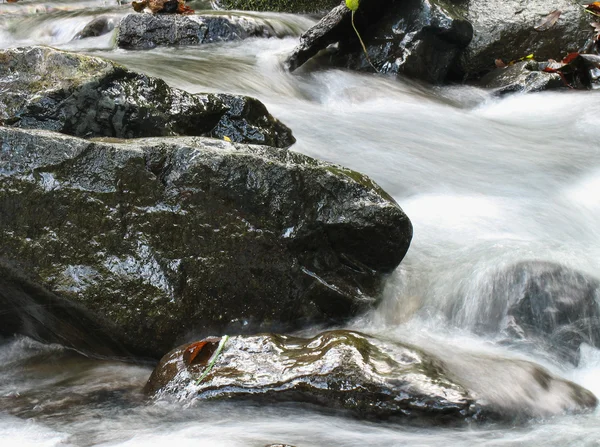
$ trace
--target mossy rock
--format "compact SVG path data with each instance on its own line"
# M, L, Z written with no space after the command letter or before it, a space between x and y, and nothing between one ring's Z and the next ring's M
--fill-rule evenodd
M400 263L410 244L412 229L409 219L389 196L365 177L288 150L193 137L90 141L50 132L0 127L0 262L9 262L51 294L76 303L114 326L113 332L129 350L159 357L187 337L229 332L292 329L314 324L338 324L377 304L385 277ZM27 314L27 307L20 312L24 334L36 336L35 325L42 319Z

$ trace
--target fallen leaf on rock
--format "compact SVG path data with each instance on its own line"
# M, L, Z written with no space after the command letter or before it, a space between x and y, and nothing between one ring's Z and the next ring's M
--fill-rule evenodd
M501 59L496 59L495 62L495 66L498 68L503 68L507 67L507 64Z
M581 54L578 52L570 52L566 57L562 59L562 63L564 64L568 64L572 62L575 58L576 58Z
M553 27L561 16L562 12L561 10L555 10L549 14L537 24L534 28L535 30L540 32L545 31Z
M600 13L600 2L597 1L590 4L586 5L585 4L585 9L589 11L594 11L592 12Z
M223 139L228 142L231 142L232 141L228 136L224 136Z
M183 359L187 365L199 364L203 365L206 364L216 349L220 340L219 338L209 338L201 341L190 344L183 353Z

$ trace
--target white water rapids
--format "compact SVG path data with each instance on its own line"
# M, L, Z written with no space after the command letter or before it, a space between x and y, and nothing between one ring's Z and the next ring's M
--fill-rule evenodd
M498 358L526 358L541 364L557 375L575 381L600 396L600 351L584 345L579 367L563 364L541 351L519 351L482 336L475 329L489 301L489 280L494 271L519 261L534 260L557 262L595 277L600 277L600 147L599 140L600 92L558 92L511 96L500 99L472 87L432 87L376 75L325 69L288 74L280 64L296 43L298 34L315 22L313 18L273 14L257 14L290 37L141 52L112 49L113 34L72 42L72 38L95 16L106 13L118 17L129 11L103 0L42 2L25 0L15 4L0 3L0 47L44 44L105 57L194 93L215 91L245 94L261 99L272 114L291 128L298 141L291 149L350 167L369 175L397 200L414 224L414 238L406 259L390 278L381 307L351 323L349 327L415 344L461 366L481 388L496 389L518 402L526 400L510 376L499 374ZM140 391L152 367L82 359L57 348L18 338L0 344L0 446L156 446L257 447L280 442L302 447L399 446L600 446L600 413L539 419L514 427L487 425L458 428L417 428L389 422L365 422L293 406L272 407L231 403L183 405L175 402L144 402Z

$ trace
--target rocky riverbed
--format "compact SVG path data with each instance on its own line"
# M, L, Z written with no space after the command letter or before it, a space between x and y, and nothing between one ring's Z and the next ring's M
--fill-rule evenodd
M50 445L132 445L193 440L201 445L435 445L452 442L458 445L586 444L595 439L598 356L597 204L594 194L599 163L588 118L597 114L596 92L569 92L595 85L594 30L584 9L564 2L505 2L494 6L473 0L457 6L450 2L363 2L354 17L377 75L360 49L346 6L323 2L313 9L291 10L285 1L256 3L257 12L231 12L234 1L213 12L206 1L187 2L196 14L175 15L135 13L129 5L26 1L0 5L0 121L0 278L2 385L0 389L0 435L17 444L43 440ZM558 71L547 71L546 60L581 51ZM561 93L509 95L499 100L496 94L561 89Z

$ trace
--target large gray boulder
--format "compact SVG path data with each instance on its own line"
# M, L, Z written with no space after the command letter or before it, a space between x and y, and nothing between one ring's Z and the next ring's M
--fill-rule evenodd
M170 87L163 80L130 71L115 63L103 59L42 47L28 47L0 51L0 125L44 129L87 138L98 137L130 138L181 135L227 137L234 141L284 147L288 147L295 141L289 128L271 116L260 101L248 97L214 94L192 94Z
M1 304L0 327L43 340L55 341L59 327L49 339L39 327L57 319L43 315L63 306L43 301L51 295L77 304L128 350L158 357L189 336L261 330L285 330L310 325L342 322L376 304L385 276L396 268L408 249L412 234L411 222L394 201L367 177L352 171L285 150L262 146L250 146L197 137L160 138L123 141L90 141L46 131L0 128L0 260L26 276L43 290L26 300L40 304L35 311L14 301ZM65 312L65 326L70 324L72 312Z
M514 420L520 417L547 416L567 411L584 412L594 409L598 402L592 393L575 384L556 377L534 363L514 359L462 358L460 353L454 353L456 358L448 362L408 344L382 340L353 331L330 331L308 339L269 334L208 339L182 346L164 356L148 381L145 391L156 397L175 396L181 400L251 399L260 402L302 402L351 412L361 417L397 417L408 422L437 424L442 423L459 423L471 420L492 419ZM472 359L487 366L485 377L474 377L469 366Z
M207 15L203 16L195 15L161 14L130 14L123 18L120 23L117 38L117 46L126 49L150 49L159 46L172 46L193 45L240 40L251 37L271 37L276 35L275 31L266 23L247 17L231 15L227 16Z
M534 1L518 0L378 0L362 0L355 16L355 23L366 45L369 58L378 71L384 73L400 73L415 78L434 83L475 78L495 68L494 60L514 61L533 53L540 62L551 58L559 60L569 52L579 50L591 36L590 20L581 7L568 0ZM329 45L336 43L338 47L330 50L329 60L333 65L362 70L373 71L363 52L350 21L350 12L343 2L316 25L301 36L299 44L286 61L293 71ZM562 14L553 26L538 26L553 10L561 10Z
M495 60L499 58L506 62L519 59L533 53L538 61L550 59L560 60L570 52L577 51L585 45L586 41L592 37L591 17L577 3L570 0L467 0L456 2L460 12L473 26L473 39L461 54L456 67L456 75L473 77L493 69ZM556 24L542 31L535 28L554 10L561 10L561 15Z

